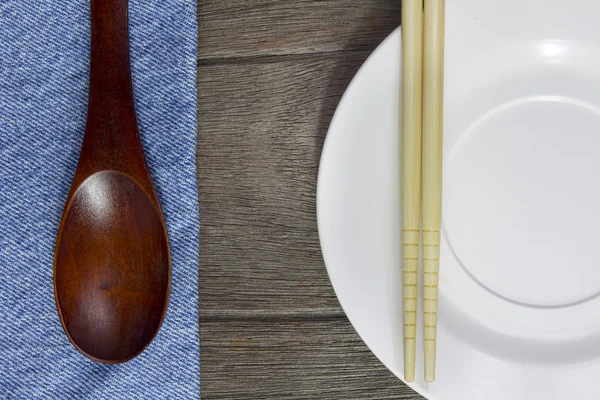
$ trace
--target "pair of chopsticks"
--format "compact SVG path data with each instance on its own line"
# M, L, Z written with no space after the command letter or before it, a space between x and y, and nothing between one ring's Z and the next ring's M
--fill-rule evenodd
M440 243L441 235L442 151L444 50L444 22L445 0L404 0L402 8L402 129L402 239L403 261L404 351L405 381L415 381L417 314L419 263L419 242L422 231L423 237L423 293L424 373L425 381L430 382L435 380ZM422 230L421 225L421 203L422 207Z

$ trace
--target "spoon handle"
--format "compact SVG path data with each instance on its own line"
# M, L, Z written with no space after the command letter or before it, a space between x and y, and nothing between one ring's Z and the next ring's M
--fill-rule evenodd
M120 120L123 115L134 116L133 96L129 52L128 27L128 0L91 0L91 57L89 114L88 123L95 122L92 118L99 118L99 122L114 122Z
M87 160L89 167L81 165L84 177L102 170L114 170L130 175L138 181L145 181L145 162L139 137L135 111L129 53L128 26L128 0L91 0L91 61L89 98L87 122L80 160Z
M88 177L95 173L108 170L117 171L129 176L139 183L158 209L159 206L147 167L139 135L135 112L129 52L128 25L128 0L91 0L91 42L90 83L87 122L80 155L80 161L73 182L72 188L76 188Z

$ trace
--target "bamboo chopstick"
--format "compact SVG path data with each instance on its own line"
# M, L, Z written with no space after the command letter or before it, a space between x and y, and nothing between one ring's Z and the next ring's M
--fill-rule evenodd
M404 361L405 381L412 382L415 378L417 305L418 289L418 265L420 230L421 161L422 121L422 46L423 24L423 0L404 0L401 19L402 37L402 187L402 228L403 274L404 344Z
M444 22L445 0L425 0L424 6L423 101L422 177L423 181L422 191L423 255L424 274L423 284L425 381L430 382L435 380L439 270L441 219L442 173L443 88L444 68Z

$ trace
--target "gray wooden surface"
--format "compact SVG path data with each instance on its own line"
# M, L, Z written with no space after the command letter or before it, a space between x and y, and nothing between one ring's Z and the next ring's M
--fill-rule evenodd
M401 0L200 0L198 4L199 39L198 56L199 131L197 160L201 213L200 299L201 377L203 399L421 399L388 371L365 346L353 329L342 311L329 282L320 251L315 214L315 193L320 152L331 117L348 83L372 50L399 25Z

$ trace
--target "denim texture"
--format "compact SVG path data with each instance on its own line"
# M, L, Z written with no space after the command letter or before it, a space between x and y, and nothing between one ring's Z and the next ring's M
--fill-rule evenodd
M90 0L0 0L0 399L199 399L198 274L198 245L199 225L195 162L196 124L196 52L197 30L195 0L129 0L130 48L137 117L146 158L165 215L172 253L172 284L169 308L162 328L153 343L137 358L122 365L103 365L87 359L72 346L63 332L55 307L53 291L53 255L57 230L68 191L75 171L85 126L89 82Z

